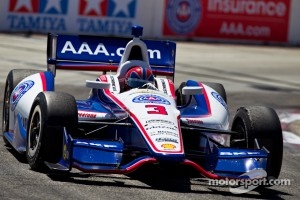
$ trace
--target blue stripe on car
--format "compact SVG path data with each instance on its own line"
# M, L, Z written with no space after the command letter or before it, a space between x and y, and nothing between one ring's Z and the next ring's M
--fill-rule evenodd
M54 91L54 77L52 73L53 72L48 71L46 72L44 72L45 77L46 81L46 91Z

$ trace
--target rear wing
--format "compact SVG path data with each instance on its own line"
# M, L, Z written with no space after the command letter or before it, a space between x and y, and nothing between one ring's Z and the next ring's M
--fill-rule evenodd
M72 70L99 71L107 72L108 71L116 72L119 66L123 53L128 42L132 40L131 38L101 37L97 36L75 35L66 35L48 34L47 51L47 69L55 75L57 69ZM176 43L171 41L141 40L146 43L149 60L154 75L159 75L168 76L174 78L175 66Z

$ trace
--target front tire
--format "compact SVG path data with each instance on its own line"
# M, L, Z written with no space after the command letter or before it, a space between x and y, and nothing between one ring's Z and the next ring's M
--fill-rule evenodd
M27 144L26 155L28 163L33 170L40 171L45 171L45 161L52 163L58 163L62 156L63 142L63 138L64 128L66 128L67 132L72 132L76 131L78 121L77 110L77 106L74 97L70 95L65 93L51 92L42 92L38 94L35 100L29 116L27 132Z
M231 147L250 148L255 148L255 138L258 142L260 148L265 147L270 153L268 158L267 171L268 178L278 178L281 170L282 161L283 153L283 141L281 125L280 121L275 111L271 108L259 106L253 106L249 107L245 107L239 108L233 120L232 130L241 134L236 136L232 136L231 141Z

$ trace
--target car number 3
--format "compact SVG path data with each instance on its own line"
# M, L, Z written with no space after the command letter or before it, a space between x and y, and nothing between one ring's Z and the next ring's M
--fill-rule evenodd
M165 107L160 105L146 105L144 106L148 109L147 113L150 114L155 114L168 115L168 114Z

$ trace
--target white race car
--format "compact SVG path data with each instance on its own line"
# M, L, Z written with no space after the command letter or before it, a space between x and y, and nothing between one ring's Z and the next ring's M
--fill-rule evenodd
M282 160L282 134L280 122L275 111L271 108L252 106L239 108L230 128L225 90L222 84L189 80L180 84L178 88L174 87L176 44L171 41L142 40L142 27L136 26L132 30L133 39L120 38L48 34L47 71L25 70L11 70L7 77L5 89L3 111L3 137L6 144L11 146L20 153L25 154L31 169L39 171L47 169L62 171L70 171L73 167L85 172L114 173L130 173L146 164L168 167L178 165L187 165L199 172L199 175L214 179L227 178L239 178L242 174L259 169L266 171L268 177L279 177ZM57 69L99 71L104 72L95 80L88 80L85 85L91 89L90 96L84 100L77 100L70 94L55 91L55 74Z

